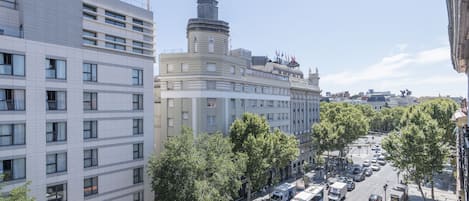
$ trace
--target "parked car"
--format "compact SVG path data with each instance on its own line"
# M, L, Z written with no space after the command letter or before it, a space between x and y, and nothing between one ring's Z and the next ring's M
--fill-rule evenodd
M386 158L382 153L378 158L378 160L385 160Z
M361 181L365 180L366 176L365 173L366 172L362 170L362 171L354 176L353 180L357 182L361 182Z
M377 163L377 158L373 158L371 161L371 163Z
M364 168L365 167L369 167L371 165L370 160L365 160L363 163Z
M372 194L371 194L369 198L369 201L382 201L383 199L380 195Z
M377 162L378 164L383 166L386 165L386 161L384 160L378 160Z
M368 167L368 168L365 169L365 175L367 176L371 176L373 174L373 170L372 169Z
M375 164L373 164L372 166L371 164L371 169L374 171L379 171L380 170L380 166L379 166Z
M347 190L350 191L354 190L355 188L355 183L352 179L348 179L346 180L347 186Z

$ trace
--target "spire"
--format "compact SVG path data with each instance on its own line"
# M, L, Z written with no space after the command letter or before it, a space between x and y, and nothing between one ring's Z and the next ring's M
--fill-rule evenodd
M197 1L198 5L198 18L205 19L214 20L218 20L218 9L217 4L218 6L218 1L216 0L199 0Z

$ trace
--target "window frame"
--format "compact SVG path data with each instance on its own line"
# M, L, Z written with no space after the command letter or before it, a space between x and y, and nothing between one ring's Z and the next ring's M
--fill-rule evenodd
M5 70L5 73L1 73L0 71L0 75L6 76L25 77L26 64L25 61L25 55L8 53L4 52L0 52L0 57L4 57L2 58L3 62L1 64L0 62L0 67L10 68L8 69L10 70ZM22 60L22 66L17 66L15 58L18 58ZM21 68L20 74L16 74L17 70L14 70L18 68Z
M84 168L97 167L99 162L99 157L98 153L99 153L97 148L93 148L95 149L88 149L84 150L83 165ZM89 157L87 157L87 152L89 152ZM86 162L89 161L89 163Z
M87 63L83 63L83 81L92 82L97 82L98 78L98 65L96 64ZM89 79L86 78L89 76ZM89 68L89 72L88 70Z
M135 143L137 144L133 144L133 160L143 159L144 157L143 143Z
M68 170L68 165L67 152L59 152L61 153L56 153L46 154L46 173L47 175L60 173L67 172ZM65 157L65 163L64 165L65 169L63 170L59 170L58 168L59 164L58 157L60 155L64 155ZM54 162L49 162L48 157L50 157L50 156L54 157ZM53 166L55 171L49 172L49 166Z
M25 123L19 123L17 124L0 124L0 127L6 126L10 127L9 131L10 131L9 133L5 133L1 132L4 129L0 129L0 134L0 138L9 138L9 144L5 144L0 143L0 147L15 146L21 145L25 145L26 143L26 127ZM15 130L16 130L16 126L22 126L23 133L21 134L23 135L22 137L23 141L22 142L17 144L15 139L17 138ZM0 140L0 142L3 142L3 140Z
M143 86L143 69L132 69L132 85L137 86Z
M85 92L87 91L83 92L83 110L86 111L97 111L98 109L98 93L96 92ZM84 98L88 96L89 96L89 100Z
M133 184L139 184L143 183L144 178L142 177L144 176L143 173L143 167L138 167L140 168L134 168L133 171Z
M64 142L68 141L67 140L67 130L68 130L67 126L67 122L46 122L46 143ZM65 128L64 139L60 140L59 139L59 130L60 132L59 125L62 124L63 124ZM52 131L49 132L48 129L48 125L51 124L52 124ZM51 135L52 135L52 140L49 140L48 136Z
M0 164L2 171L3 177L0 178L0 182L4 182L11 181L26 179L26 172L27 164L26 158L11 158L13 159L0 160ZM15 162L13 162L17 160L23 160L24 162L23 174L22 172L23 177L18 178L14 178L15 174L15 170L18 168L15 168ZM10 169L8 170L6 169L9 169L5 167L5 162L8 161L9 161L9 165Z
M89 121L83 121L83 139L87 140L88 139L97 139L98 137L98 121L96 120L91 120ZM87 129L86 128L85 124L89 124L90 129L89 130ZM88 132L90 132L89 137L86 137L85 133ZM96 131L95 133L92 131Z
M47 186L46 189L46 200L49 201L54 201L59 200L66 201L67 199L67 184L65 183L61 184L59 184ZM61 186L62 190L60 191L56 190ZM49 189L53 189L52 192L49 192Z
M133 119L133 135L142 135L144 134L143 119L139 118L141 119Z
M99 193L98 178L99 180L98 176L94 176L96 177L85 178L84 181L83 187L84 197L86 197L98 194ZM91 185L87 185L88 182Z
M67 62L66 60L50 58L46 58L46 79L53 80L67 80ZM56 63L60 61L64 63L64 70L63 68L64 73L64 77L59 77L57 68L58 69L59 65ZM48 72L53 72L53 77L49 76Z
M132 107L134 111L139 111L144 110L144 101L143 94L132 94Z
M67 92L65 91L58 91L46 90L46 105L47 111L66 111L67 109ZM63 93L64 95L64 108L60 108L59 110L59 104L58 95L59 93ZM53 104L55 103L55 107L54 104L51 110L51 104ZM53 96L53 99L49 100L49 98L52 98Z

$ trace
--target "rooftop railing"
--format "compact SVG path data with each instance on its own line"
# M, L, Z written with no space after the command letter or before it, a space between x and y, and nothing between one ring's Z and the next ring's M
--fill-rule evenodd
M16 0L0 0L0 7L4 7L14 9L16 10L17 7Z

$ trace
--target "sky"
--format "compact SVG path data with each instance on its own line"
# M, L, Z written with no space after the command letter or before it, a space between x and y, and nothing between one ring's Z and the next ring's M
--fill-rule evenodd
M403 89L410 89L415 96L467 96L467 77L453 70L450 58L450 49L448 39L446 2L442 0L397 0L387 1L365 0L347 1L291 0L287 1L275 0L219 0L219 19L230 23L231 49L242 48L251 50L253 55L274 57L277 50L295 56L305 74L307 74L309 68L318 68L321 77L320 86L323 92L335 92L348 91L356 93L370 89L377 91L390 91L396 94ZM196 17L197 0L152 0L152 9L155 15L157 53L179 51L187 51L186 28L188 19ZM155 74L159 71L156 63Z

